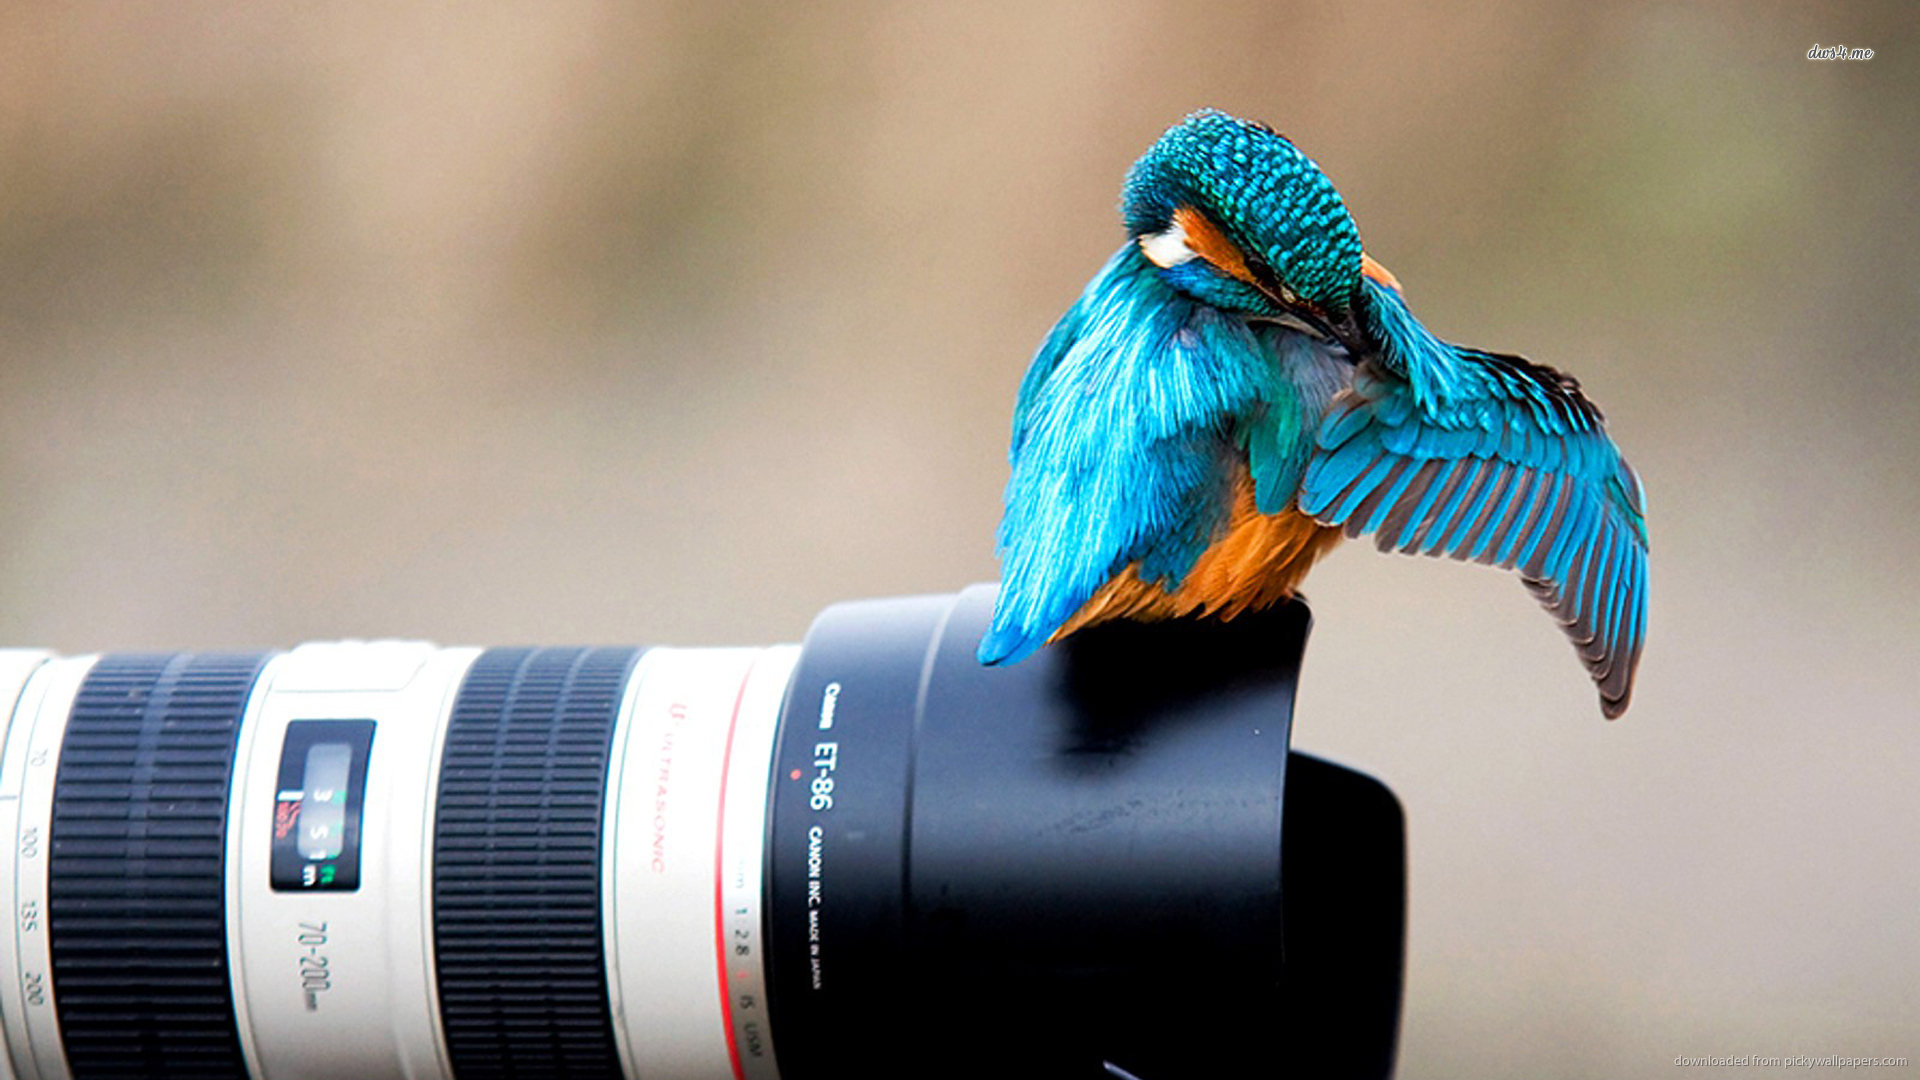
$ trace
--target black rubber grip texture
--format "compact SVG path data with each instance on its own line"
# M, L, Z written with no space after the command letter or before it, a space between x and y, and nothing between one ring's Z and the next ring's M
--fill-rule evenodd
M620 1069L609 1013L601 913L601 823L611 738L629 673L641 652L637 648L488 649L469 670L454 706L439 781L434 850L434 922L442 1019L454 1073L459 1077L619 1077Z
M235 743L248 698L267 653L230 654L109 654L93 667L78 691L62 744L53 798L49 871L49 927L55 1004L68 1061L76 1079L186 1077L210 1080L248 1075L238 1040L228 968L224 894L225 830Z

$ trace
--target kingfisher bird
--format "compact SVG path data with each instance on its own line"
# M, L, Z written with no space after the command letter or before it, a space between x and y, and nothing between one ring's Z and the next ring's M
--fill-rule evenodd
M1514 569L1577 646L1609 719L1626 711L1646 632L1647 546L1643 488L1574 378L1525 358L1442 342L1412 314L1399 281L1368 254L1340 195L1320 168L1273 128L1206 109L1169 128L1128 171L1121 200L1127 238L1044 340L1018 390L998 551L1003 573L993 619L977 650L982 664L1015 663L1045 644L1107 620L1226 619L1288 599L1313 563L1341 539L1372 535L1381 550L1449 557Z

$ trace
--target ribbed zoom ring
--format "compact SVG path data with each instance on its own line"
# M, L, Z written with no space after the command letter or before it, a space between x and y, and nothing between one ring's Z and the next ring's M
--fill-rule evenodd
M434 921L442 1022L457 1077L619 1077L620 1069L609 1013L601 912L601 823L611 738L629 672L641 652L633 648L488 649L471 667L456 701L445 745L435 822Z
M64 735L54 790L49 868L49 929L55 1004L69 1065L76 1079L176 1077L218 1080L247 1075L237 1036L228 969L223 872L229 784L237 734L251 688L269 654L201 654L107 655L93 667L80 688Z

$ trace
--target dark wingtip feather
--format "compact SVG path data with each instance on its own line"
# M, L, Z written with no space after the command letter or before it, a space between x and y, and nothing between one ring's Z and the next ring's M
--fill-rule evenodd
M1577 595L1546 580L1523 577L1526 588L1560 625L1586 667L1598 690L1602 715L1610 721L1626 713L1630 703L1634 679L1640 656L1642 643L1636 636L1627 641L1609 637L1593 619L1573 610Z

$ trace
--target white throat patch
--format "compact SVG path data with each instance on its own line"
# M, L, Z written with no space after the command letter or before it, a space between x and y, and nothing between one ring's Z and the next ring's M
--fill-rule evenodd
M1164 269L1188 262L1198 257L1198 253L1188 246L1186 231L1177 216L1165 231L1140 237L1138 242L1141 250L1151 262Z

